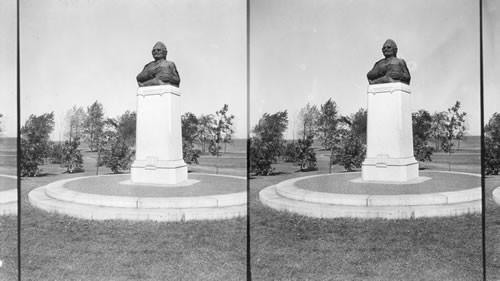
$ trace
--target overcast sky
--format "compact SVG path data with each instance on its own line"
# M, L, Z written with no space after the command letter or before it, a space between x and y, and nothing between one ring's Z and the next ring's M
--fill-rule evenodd
M494 0L485 0L484 5L483 19L484 31L483 35L484 39L484 62L485 74L484 84L485 88L484 99L484 106L485 122L486 124L494 112L500 112L500 30L500 1Z
M250 0L250 91L250 122L254 125L264 112L272 113L288 109L291 128L297 112L308 102L319 105L329 98L335 100L342 114L349 114L366 107L366 73L382 55L380 49L386 38L393 38L399 45L398 57L406 59L412 76L412 110L425 109L431 112L445 110L457 100L461 100L463 110L468 113L470 134L479 135L479 22L478 1L460 0L426 0L402 1L338 0ZM237 137L246 135L246 3L242 0L135 1L101 0L55 0L49 1L21 0L21 123L30 115L54 111L58 122L62 120L65 113L72 105L87 106L97 99L103 103L107 116L114 117L128 109L135 110L136 75L151 58L150 49L156 41L165 41L169 50L168 59L176 63L181 76L182 112L191 111L198 115L212 113L228 103L232 113L236 115ZM0 32L2 36L0 58L0 81L2 85L0 112L4 114L5 136L15 136L16 53L15 48L15 0L2 0L0 4ZM500 74L500 5L498 1L484 0L485 112L486 120L495 112L500 111L500 86L497 78Z
M137 85L135 77L152 58L151 49L158 40L164 42L168 50L167 59L175 62L181 78L182 107L181 112L192 112L197 115L214 113L223 107L225 103L229 105L229 113L235 115L235 137L246 137L246 75L246 2L242 0L161 0L149 1L139 0L131 1L109 0L21 0L21 123L31 114L39 114L54 111L57 123L53 138L57 139L61 121L67 110L74 105L87 107L96 100L102 102L107 117L116 117L128 109L135 110Z
M469 134L480 135L479 24L479 1L461 0L416 0L412 1L364 0L349 1L345 0L251 0L250 11L251 34L250 39L250 90L250 120L252 128L264 112L271 113L287 109L289 113L289 127L288 138L292 137L293 118L307 102L319 105L331 98L336 102L341 114L350 114L367 107L367 73L379 59L383 58L381 48L386 39L393 38L398 45L398 57L406 60L412 77L411 84L411 110L425 109L431 112L447 110L458 100L462 103L462 110L468 113Z
M16 0L1 0L0 3L0 81L1 88L0 95L0 112L5 116L1 119L3 132L3 136L8 137L15 137L17 134L17 112L16 108L17 100L17 89L16 87L17 77L16 73L17 69L17 64L16 60L17 56L17 45L16 41L17 37L16 32Z

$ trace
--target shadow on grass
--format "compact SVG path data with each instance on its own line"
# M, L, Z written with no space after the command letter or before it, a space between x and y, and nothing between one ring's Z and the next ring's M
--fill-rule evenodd
M65 171L61 174L72 174L83 173L86 171L83 169L76 169L72 171Z
M347 170L343 170L341 171L332 171L332 174L343 174L354 173L358 173L362 171L360 170L353 170L349 171ZM329 174L328 172L327 174Z
M121 175L130 174L130 172L126 171L127 172L123 171L122 172L118 172L114 173L115 172L110 172L102 174L98 174L101 175Z
M318 168L314 167L316 168L309 168L296 170L294 173L307 172L318 171Z
M268 175L263 175L247 174L248 179L251 180L258 179L262 177L273 177L283 175L289 175L293 173L289 172L286 172L280 171L278 172L273 172Z
M28 178L34 178L47 177L51 177L56 176L59 174L51 173L41 173L33 177L25 176L26 177L21 177L21 180Z
M290 172L286 172L280 171L278 172L274 172L269 175L269 176L273 176L286 175L291 174Z

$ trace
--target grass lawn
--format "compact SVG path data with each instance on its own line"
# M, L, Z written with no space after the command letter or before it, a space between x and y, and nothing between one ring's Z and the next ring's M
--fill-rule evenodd
M22 280L246 280L246 218L223 221L209 221L178 223L139 222L119 221L92 221L77 219L62 215L50 214L32 207L27 201L28 192L35 188L57 180L88 175L95 175L95 153L84 152L85 173L66 174L58 165L47 165L43 167L46 176L22 179L22 242L21 246L22 264ZM223 156L220 160L222 164L228 167L239 167L239 162ZM108 169L100 168L100 174L109 173ZM245 171L236 171L240 174Z
M0 280L16 280L18 275L18 245L17 241L18 233L17 216L9 215L11 216L0 216L0 260L4 264L0 268ZM17 151L15 138L0 138L0 174L12 175L16 175L17 171L17 159L16 157Z
M487 176L485 180L486 184L486 214L485 212L486 220L485 228L486 242L485 240L486 248L486 274L487 280L500 280L500 206L495 203L492 197L492 193L495 188L500 187L500 176Z
M390 220L376 219L372 220L350 219L316 219L288 213L276 211L261 204L258 200L258 192L264 188L287 179L316 174L328 173L328 157L318 156L319 171L301 172L289 163L282 163L275 165L277 176L256 177L250 180L250 243L252 274L253 280L482 280L482 227L480 214L446 218L428 218L412 220ZM452 154L452 171L479 173L479 147L468 148L472 152L464 156L459 152ZM432 163L422 165L429 170L448 170L448 162L443 162L442 155L435 155ZM342 172L344 168L336 166L333 172ZM318 151L319 154L330 154L326 151Z

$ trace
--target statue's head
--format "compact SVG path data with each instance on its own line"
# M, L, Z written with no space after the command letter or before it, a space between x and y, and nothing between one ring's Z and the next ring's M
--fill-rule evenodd
M396 57L397 51L398 49L396 44L394 40L390 39L387 39L384 44L382 48L382 51L384 55L386 58L391 57Z
M155 60L164 59L166 59L167 53L167 49L165 45L161 42L157 42L154 46L152 50L152 55Z

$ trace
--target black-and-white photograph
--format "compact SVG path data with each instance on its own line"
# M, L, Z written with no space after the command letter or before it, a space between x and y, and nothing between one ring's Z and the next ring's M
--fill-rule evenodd
M0 280L360 280L500 280L500 81L500 2L493 0L143 0L1 0L0 5L0 100Z
M473 1L283 1L250 0L250 7L250 179L250 245L252 276L257 280L481 280L483 276L482 263L481 180L480 144L481 126L480 96L479 1Z
M484 228L485 234L485 256L486 280L500 280L500 274L500 178L499 174L500 170L500 82L498 78L500 74L500 2L487 0L483 2L483 19L484 77L484 108L483 112L484 116L484 155L485 193L485 224Z
M16 280L18 273L18 220L17 215L18 211L17 170L17 63L17 44L16 25L17 21L16 12L16 0L0 1L0 35L2 39L0 42L0 84L3 88L0 92L0 200L0 280Z
M247 122L246 1L114 1L67 1L59 0L41 1L21 0L20 4L21 110L20 117L23 155L20 166L22 195L21 234L21 275L23 280L246 280L247 215L246 144Z

